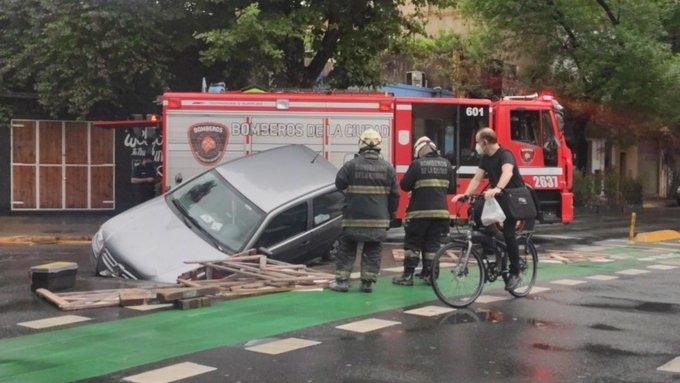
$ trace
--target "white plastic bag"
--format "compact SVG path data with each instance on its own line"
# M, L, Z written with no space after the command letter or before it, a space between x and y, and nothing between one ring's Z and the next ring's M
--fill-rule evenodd
M496 223L501 223L501 224L505 221L506 217L502 209L499 204L495 198L492 198L485 201L481 217L482 225L487 226Z

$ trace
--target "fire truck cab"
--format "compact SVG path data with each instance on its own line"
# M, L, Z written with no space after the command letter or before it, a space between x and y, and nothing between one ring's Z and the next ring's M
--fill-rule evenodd
M364 129L375 128L383 137L382 157L394 165L400 180L413 159L412 146L416 139L427 134L456 169L457 192L463 192L476 170L479 159L475 151L475 131L487 125L496 131L500 145L512 151L526 183L538 191L544 221L568 223L573 220L572 193L572 157L562 131L561 109L550 94L510 98L494 102L482 99L438 98L396 98L388 94L258 93L252 94L234 93L165 93L163 100L163 189L168 189L221 162L286 144L305 144L339 167L356 153L358 136ZM408 201L408 194L402 192L398 217L403 217ZM451 214L455 217L457 210L450 205ZM271 164L278 167L286 164Z
M475 134L478 129L489 126L497 133L499 144L513 152L525 183L534 188L540 199L544 222L558 222L567 223L573 221L572 168L572 156L563 134L562 109L550 94L511 97L493 103L489 100L444 98L403 98L395 100L395 156L394 163L400 177L405 172L413 156L411 142L424 135L429 137L435 142L441 153L456 169L457 192L464 192L476 171L479 158L475 150ZM407 205L408 195L402 195L399 216L403 216ZM455 207L450 204L450 211L455 214Z

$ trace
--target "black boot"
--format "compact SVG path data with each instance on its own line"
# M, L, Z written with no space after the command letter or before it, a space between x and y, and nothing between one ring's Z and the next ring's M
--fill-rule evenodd
M369 281L362 280L361 286L360 287L360 291L366 293L372 293L373 290L372 287L373 282Z
M413 286L414 282L413 283L414 271L412 270L404 270L403 274L399 277L395 277L392 279L392 283L396 285L409 286Z
M348 292L349 288L349 283L346 281L336 280L332 282L331 282L329 286L330 289L337 292Z

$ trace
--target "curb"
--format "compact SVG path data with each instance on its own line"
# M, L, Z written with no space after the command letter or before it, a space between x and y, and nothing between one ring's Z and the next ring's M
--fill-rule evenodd
M660 230L654 231L641 233L637 234L634 239L634 242L647 243L663 242L665 241L680 240L680 232L673 230Z
M91 243L91 236L54 236L38 235L34 236L26 235L18 235L16 236L10 236L0 237L0 245L25 245L48 244L55 244L78 245L87 244Z

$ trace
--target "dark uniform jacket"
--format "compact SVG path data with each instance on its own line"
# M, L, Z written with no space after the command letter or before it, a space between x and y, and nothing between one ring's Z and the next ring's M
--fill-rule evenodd
M352 228L367 228L383 230L389 228L390 220L394 218L398 205L399 197L394 168L387 162L380 158L379 152L372 150L365 150L352 160L344 164L337 174L335 182L337 189L345 192L346 202L343 213L343 221L342 225L345 229Z
M439 156L437 153L432 152L424 156L413 161L401 181L400 185L402 189L407 192L411 192L410 200L405 217L406 220L421 218L434 218L449 219L450 215L447 205L447 194L451 194L455 192L454 176L452 167L448 160Z

